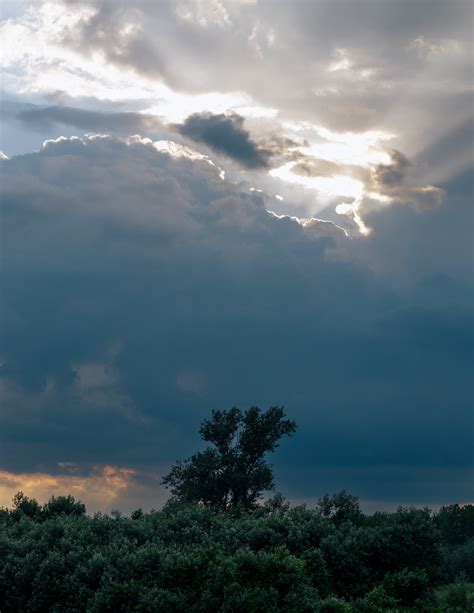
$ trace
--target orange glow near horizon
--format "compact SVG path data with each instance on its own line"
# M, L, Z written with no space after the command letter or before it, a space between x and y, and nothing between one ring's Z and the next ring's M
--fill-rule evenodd
M42 504L54 496L71 494L77 499L85 503L88 510L92 510L109 508L116 502L120 495L136 488L134 481L137 472L130 468L107 465L93 467L89 475L74 474L78 471L78 466L73 463L58 463L59 467L68 471L66 474L51 474L44 472L18 473L2 470L0 472L0 506L11 507L12 498L18 491L22 491L31 498L35 498Z

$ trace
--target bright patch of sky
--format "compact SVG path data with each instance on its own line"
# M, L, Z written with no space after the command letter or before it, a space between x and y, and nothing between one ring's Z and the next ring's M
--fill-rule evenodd
M303 81L293 82L292 71L281 73L282 85L271 104L261 88L263 83L273 90L279 57L292 57L284 39L290 35L281 22L273 24L265 6L245 2L231 4L217 0L169 3L152 7L140 2L132 8L121 2L112 5L101 2L58 0L5 2L0 27L2 42L2 88L18 103L81 105L86 99L88 108L128 110L158 117L167 125L180 123L193 113L229 114L236 113L250 122L254 139L279 137L296 140L286 146L286 159L259 172L261 185L270 191L272 178L315 192L310 215L325 207L328 196L351 198L357 202L365 195L379 202L391 202L391 197L365 182L377 166L391 164L390 148L407 139L405 127L398 117L392 93L384 116L373 106L381 92L392 92L397 80L395 63L390 70L360 46L335 42L333 49L319 48L315 56L327 57L325 61L311 61L309 75L309 94ZM181 57L171 58L172 50L157 47L160 38L153 35L152 24L163 19L164 26L196 37L194 56L198 56L205 40L213 60L203 75L203 82L216 71L213 88L203 84L200 90L173 85L147 64L147 55L156 52L157 60L173 59L173 72ZM393 47L393 54L403 53L398 62L420 66L420 80L412 79L411 97L416 98L416 91L434 87L433 70L442 70L454 80L453 62L462 73L468 43L448 36L432 36L421 32L409 36L401 52ZM221 49L223 37L227 37L230 46L244 44L241 63L238 55L230 57L229 70L237 69L234 87L220 85L218 75L224 60L212 48ZM307 162L331 161L335 167L317 176L306 176L294 171L297 153ZM18 137L15 143L15 126L9 121L0 147L6 152L28 146L24 126L18 126ZM355 125L362 118L380 117L365 129L347 130L347 116L353 115ZM321 121L304 119L314 103L314 91L317 98L327 102L320 108ZM180 71L200 74L196 64L187 65L185 53L193 52L192 43L186 43ZM298 72L296 61L308 43L303 36L295 51L295 76ZM326 113L332 114L331 125L323 123ZM298 107L293 101L298 95L304 103ZM327 8L327 19L338 7ZM356 172L357 167L366 171L365 178ZM180 75L173 75L171 81L182 82ZM81 32L92 27L90 38ZM415 99L410 103L415 109L421 102ZM411 110L402 112L409 122ZM243 69L245 78L239 80L238 75ZM340 115L340 126L332 125ZM258 183L259 177L254 175L251 182ZM429 177L436 180L436 170Z

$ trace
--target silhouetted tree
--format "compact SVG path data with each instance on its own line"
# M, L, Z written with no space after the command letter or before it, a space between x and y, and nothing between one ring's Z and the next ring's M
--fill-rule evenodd
M244 412L235 407L226 411L213 411L211 419L203 421L199 432L203 440L212 443L213 446L195 454L187 460L176 463L164 478L163 483L170 488L174 497L181 500L198 502L220 511L240 506L247 509L253 508L263 492L273 489L273 472L271 466L265 461L264 456L278 447L281 438L286 435L291 435L296 429L296 422L286 419L282 407L275 406L263 412L255 406Z

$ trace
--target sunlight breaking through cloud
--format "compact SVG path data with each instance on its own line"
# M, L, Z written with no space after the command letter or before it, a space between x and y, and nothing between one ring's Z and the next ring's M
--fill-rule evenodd
M362 195L363 189L363 183L360 181L347 176L335 176L323 177L325 176L309 177L292 172L293 168L298 162L290 162L279 168L273 169L268 172L271 176L290 183L297 183L309 189L314 189L327 194L358 198Z

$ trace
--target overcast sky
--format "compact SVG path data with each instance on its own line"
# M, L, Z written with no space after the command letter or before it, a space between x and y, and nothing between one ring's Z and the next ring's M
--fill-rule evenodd
M473 4L462 0L232 0L134 0L3 0L0 28L1 44L2 314L0 389L0 504L8 505L17 489L43 500L53 494L72 493L94 510L159 507L168 495L159 482L172 463L199 449L198 426L213 408L283 405L299 429L274 455L277 488L292 501L313 503L321 494L345 488L361 498L365 510L474 501L473 446L473 142Z

